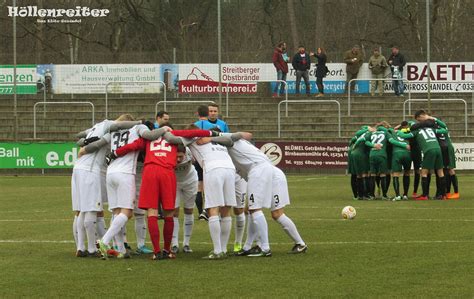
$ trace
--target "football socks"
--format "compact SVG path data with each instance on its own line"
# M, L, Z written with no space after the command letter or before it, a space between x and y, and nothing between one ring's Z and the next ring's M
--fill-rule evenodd
M97 218L97 212L85 212L84 221L84 225L86 232L88 243L88 251L89 253L93 253L97 250L96 247L95 243L97 238L97 230L96 226Z
M227 246L229 239L231 231L232 221L232 216L229 216L221 218L220 222L221 230L220 238L221 246L221 251L225 253L227 252Z
M296 226L292 220L284 214L282 214L277 220L277 222L281 225L284 230L293 240L296 244L305 245L305 243L301 237L296 227Z
M128 218L125 214L119 213L121 214L116 215L111 223L110 227L104 235L101 241L107 245L109 245L111 241L120 231L124 225L126 225Z
M135 229L137 241L137 248L141 248L145 245L146 235L147 230L145 220L145 215L138 214L135 214Z
M156 216L148 216L148 229L151 241L153 246L154 252L155 255L161 251L160 246L160 234L158 224L158 217Z
M219 216L210 216L209 219L208 224L211 237L213 244L214 249L213 250L214 253L217 254L221 253L221 227L220 223Z
M189 245L192 234L194 222L194 215L192 214L184 214L184 237L183 244L184 246Z
M107 230L105 223L105 220L103 216L97 216L97 231L98 237L99 239L103 237Z
M173 235L174 222L173 217L164 217L163 235L164 243L164 249L169 252L171 252L171 243Z
M235 224L235 242L233 243L242 243L245 227L245 222L246 218L244 213L240 213L242 214L236 215L235 216L236 223Z
M180 227L179 222L179 218L177 217L173 217L173 221L174 225L173 230L172 240L171 242L172 246L179 246L179 229Z
M83 212L81 212L78 217L76 225L77 227L77 239L78 237L77 246L77 250L80 250L84 252L86 250L85 246L86 238L86 233L84 225L84 221L85 213Z
M254 212L251 216L255 225L257 231L260 238L261 245L261 249L264 251L268 251L270 249L269 245L268 232L268 225L265 217L262 211L256 211L258 212Z

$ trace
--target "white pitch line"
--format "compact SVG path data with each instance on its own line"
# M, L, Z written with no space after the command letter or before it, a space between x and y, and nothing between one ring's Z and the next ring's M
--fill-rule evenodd
M0 219L0 222L55 222L68 221L72 221L72 218L66 219L53 219L49 218L51 219Z
M385 222L392 221L390 222L407 221L415 221L436 222L474 222L474 219L449 219L427 218L368 218L358 217L356 221L378 221ZM66 219L0 219L0 222L55 222L72 221L72 219ZM347 221L347 220L340 218L298 218L298 221Z
M428 244L451 243L474 243L474 240L408 240L404 241L400 240L396 240L392 241L332 241L310 242L305 243L311 245L356 245L360 244L364 245L391 244ZM9 244L32 243L42 243L71 244L76 243L72 240L0 240L0 243ZM290 242L272 242L271 245L294 245L294 243ZM212 245L212 242L192 242L193 244L204 245ZM135 242L129 242L129 244L135 244Z
M370 218L362 218L360 217L356 219L362 221L381 221L385 222L390 221L394 222L399 221L417 221L438 222L474 222L474 219L437 219L425 218L405 219L397 218L399 219L387 218L378 219ZM304 221L349 221L345 219L327 218L318 218L306 219L302 218L304 219L299 219L297 220Z
M383 207L353 206L357 209L370 210L376 209L374 210L474 210L474 206L473 208L469 207L460 207L456 208L450 207L399 207L393 206L387 207ZM292 205L287 207L290 209L341 209L342 205L340 206L298 206L300 205L294 206Z

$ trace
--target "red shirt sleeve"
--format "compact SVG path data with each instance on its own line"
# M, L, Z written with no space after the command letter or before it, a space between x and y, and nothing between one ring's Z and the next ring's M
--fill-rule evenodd
M132 143L125 145L117 149L115 152L118 157L123 156L130 152L134 151L145 150L146 146L146 142L143 138L139 138Z
M199 137L209 137L211 136L211 132L208 130L175 130L171 131L172 134L178 137L190 138Z

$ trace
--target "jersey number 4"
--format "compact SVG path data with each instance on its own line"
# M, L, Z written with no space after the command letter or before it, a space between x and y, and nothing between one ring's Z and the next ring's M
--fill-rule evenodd
M150 143L150 151L165 151L170 152L172 151L172 147L168 144L168 142L160 137L160 138Z

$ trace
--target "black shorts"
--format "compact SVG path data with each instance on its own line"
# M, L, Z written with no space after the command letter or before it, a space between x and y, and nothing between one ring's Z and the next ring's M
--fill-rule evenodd
M198 181L201 182L203 181L203 170L201 166L200 166L198 162L194 162L193 164L197 172L198 176Z

